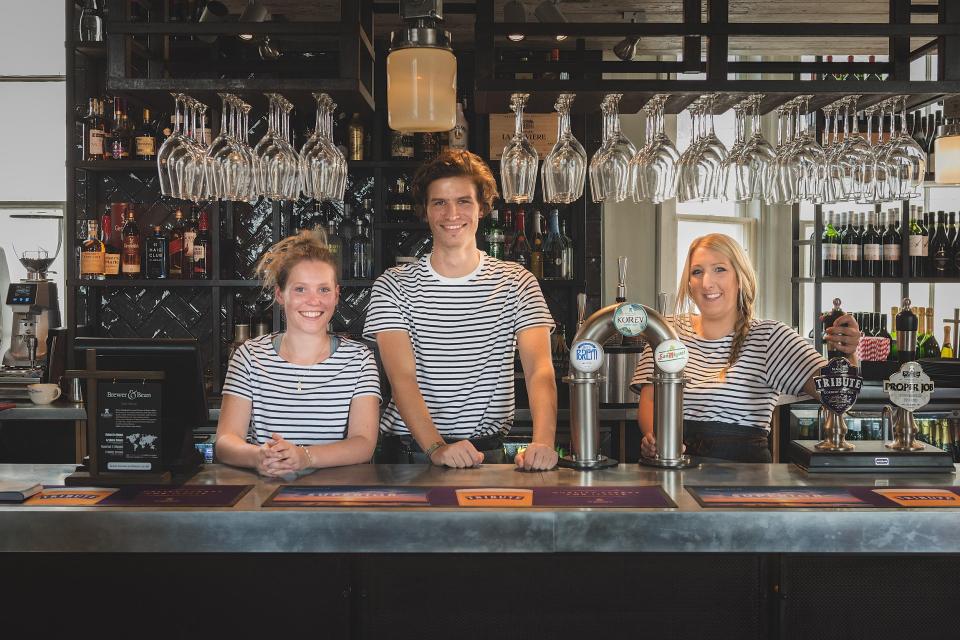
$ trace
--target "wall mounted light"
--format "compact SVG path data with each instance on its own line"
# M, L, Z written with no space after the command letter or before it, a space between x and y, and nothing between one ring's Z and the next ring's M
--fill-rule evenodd
M525 6L518 0L509 0L504 6L504 22L511 23L521 23L526 22L526 13ZM507 38L514 42L519 42L525 39L525 34L521 33L508 34Z
M567 23L567 19L561 11L559 7L559 0L544 0L535 8L534 13L540 23ZM566 40L568 36L564 34L559 34L555 36L557 41L562 41Z
M937 129L937 136L934 143L936 160L935 167L935 182L939 184L960 184L960 120L951 117Z
M450 33L437 27L442 20L442 0L401 0L400 13L407 26L391 33L391 47L386 61L388 126L393 130L409 132L439 132L452 130L456 123L456 59L452 50Z

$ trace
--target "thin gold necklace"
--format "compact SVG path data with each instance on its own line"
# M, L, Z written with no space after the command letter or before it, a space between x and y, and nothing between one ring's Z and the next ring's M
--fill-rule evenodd
M294 364L299 367L312 366L317 364L325 358L329 357L330 353L321 353L321 357L315 361L312 365L300 365L292 361L291 364ZM299 374L297 382L297 392L303 392L302 386L303 374ZM280 350L282 352L284 344L285 335L281 337ZM286 359L281 352L280 354L282 358ZM328 346L329 344L329 335L328 337ZM289 362L291 360L287 360Z

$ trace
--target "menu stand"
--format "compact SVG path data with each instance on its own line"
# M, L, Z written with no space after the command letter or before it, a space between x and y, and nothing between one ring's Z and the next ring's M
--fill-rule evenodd
M173 484L173 476L169 471L153 472L127 471L118 471L104 472L99 469L99 431L97 422L98 410L98 381L122 378L162 381L165 377L165 373L161 371L124 371L98 370L96 364L96 349L86 349L86 369L69 370L64 373L64 379L78 378L87 380L86 410L87 416L87 451L86 464L79 465L74 473L67 476L63 483L68 486L111 486L138 484Z

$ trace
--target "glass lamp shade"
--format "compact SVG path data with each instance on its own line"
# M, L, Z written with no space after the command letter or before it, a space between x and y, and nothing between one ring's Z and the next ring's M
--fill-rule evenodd
M456 123L456 58L449 49L430 47L409 47L392 51L387 58L387 90L388 124L391 129L399 131L422 132L439 132L452 130Z
M937 184L960 184L960 135L951 135L943 137L938 137L935 141L935 155L936 159L935 180Z

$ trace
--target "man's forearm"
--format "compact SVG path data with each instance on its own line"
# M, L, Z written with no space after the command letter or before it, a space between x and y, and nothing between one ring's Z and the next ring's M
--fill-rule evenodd
M443 440L434 423L416 381L401 381L397 383L391 381L393 392L393 397L402 419L421 448L425 450L438 441Z
M533 425L533 441L539 443L554 447L555 443L557 416L557 390L552 366L549 371L539 371L527 378L526 382Z

